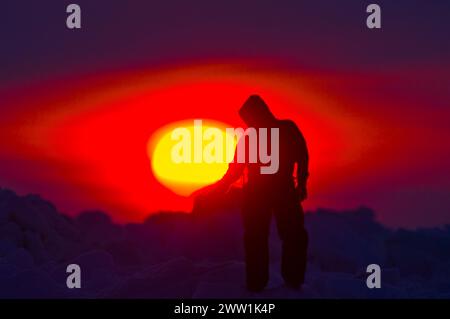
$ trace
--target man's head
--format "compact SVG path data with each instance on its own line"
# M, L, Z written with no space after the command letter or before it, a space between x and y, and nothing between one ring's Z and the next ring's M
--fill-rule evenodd
M243 105L239 111L239 115L243 120L249 127L269 127L275 120L275 118L269 109L267 105L260 96L256 95L251 95L246 101Z

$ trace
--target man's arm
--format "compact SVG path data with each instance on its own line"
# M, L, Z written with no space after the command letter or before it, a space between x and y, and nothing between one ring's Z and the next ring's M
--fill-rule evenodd
M238 153L239 145L237 145L234 154L233 162L229 163L228 169L224 176L216 184L219 190L224 191L228 190L231 185L242 176L245 167L245 163L239 163L237 157ZM241 139L238 143L242 143Z
M238 145L235 150L233 161L229 164L228 169L224 176L220 180L213 184L205 187L193 193L192 196L196 197L199 196L212 196L224 193L230 188L230 186L242 176L245 167L245 163L239 163L237 159Z
M299 183L306 183L307 179L309 176L309 155L306 142L302 133L299 130L300 139L299 148L300 148L298 161L297 164L297 176Z
M242 176L244 169L245 164L239 163L230 163L227 171L223 178L218 182L220 182L228 186L232 184Z
M292 126L293 128L297 146L296 149L296 157L297 169L296 173L297 181L297 188L301 202L307 198L307 182L309 175L309 155L306 141L303 135L295 123L292 122Z

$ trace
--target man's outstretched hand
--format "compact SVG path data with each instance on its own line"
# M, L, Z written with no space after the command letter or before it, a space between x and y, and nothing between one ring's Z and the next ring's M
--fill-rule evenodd
M189 196L198 199L216 198L221 195L225 194L225 193L228 188L227 186L222 183L219 182L214 184L206 186L196 191Z
M200 213L204 212L213 211L221 201L221 200L226 192L227 188L221 183L214 183L216 184L209 185L198 190L193 193L190 197L194 198L194 203L193 212Z

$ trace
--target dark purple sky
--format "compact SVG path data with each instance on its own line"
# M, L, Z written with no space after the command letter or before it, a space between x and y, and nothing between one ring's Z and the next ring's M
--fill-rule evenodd
M65 6L73 1L31 1L16 0L2 2L0 62L1 66L0 79L3 83L45 77L55 74L125 68L136 66L181 62L193 59L267 57L285 60L292 64L308 68L353 70L366 69L404 68L410 65L448 64L450 49L448 34L450 27L450 2L443 0L426 1L422 0L376 1L382 8L382 30L370 31L365 26L365 7L374 1L349 0L287 1L193 1L99 0L95 1L83 0L75 1L82 9L82 30L72 31L65 28Z

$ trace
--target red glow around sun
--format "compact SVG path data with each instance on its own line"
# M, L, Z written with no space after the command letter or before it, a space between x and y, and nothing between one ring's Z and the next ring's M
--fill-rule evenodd
M110 211L117 220L140 220L151 212L162 210L190 210L191 199L180 195L162 184L155 178L147 151L148 142L156 131L171 123L195 118L213 120L239 127L244 126L237 114L238 109L249 95L256 93L263 97L278 118L292 118L299 126L308 140L311 159L312 188L326 187L336 177L335 167L343 167L351 162L371 137L371 128L351 117L339 114L333 103L311 89L302 76L268 70L247 70L235 65L213 65L198 67L186 67L168 71L125 73L79 80L67 81L63 87L45 94L37 95L22 103L36 106L25 114L11 114L10 122L13 129L3 128L4 137L9 135L11 141L7 146L9 153L33 159L36 167L27 174L43 174L47 182L58 186L64 194L59 198L54 199L54 191L46 196L63 206L73 200L86 208L97 207ZM41 90L46 92L51 84ZM353 134L358 131L365 134Z

